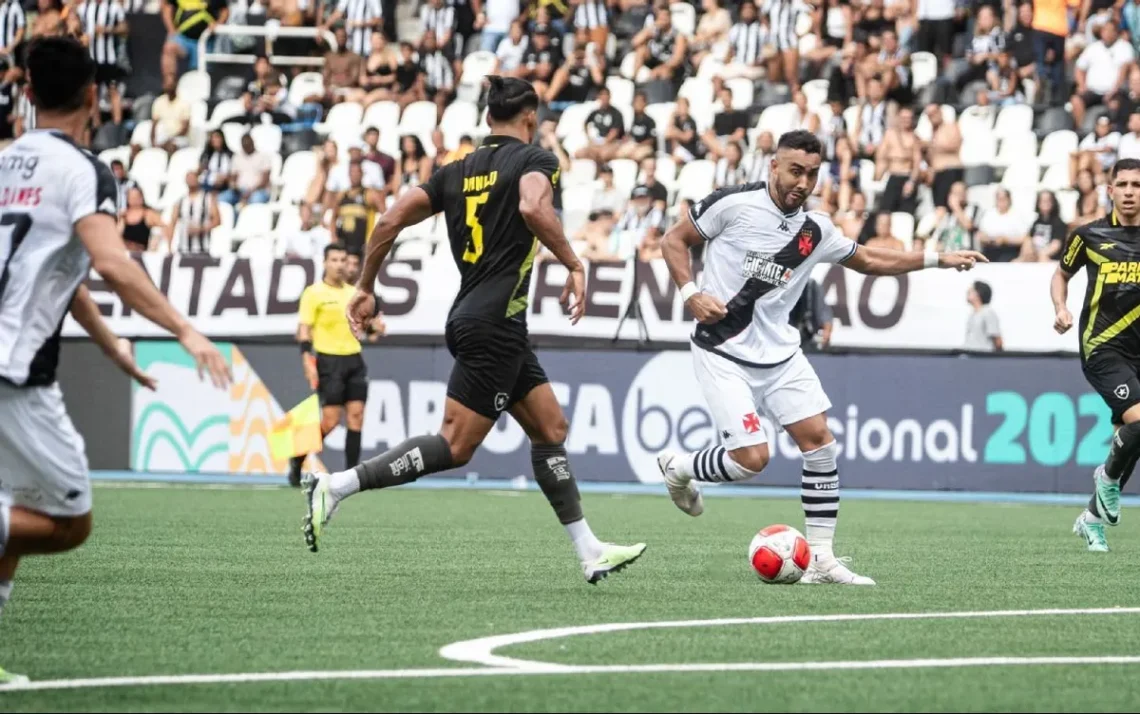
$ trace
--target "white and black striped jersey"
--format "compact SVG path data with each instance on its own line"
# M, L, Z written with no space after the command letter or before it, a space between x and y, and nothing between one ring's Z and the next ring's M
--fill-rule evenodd
M370 21L382 17L382 8L380 0L340 0L336 11L344 13L344 23ZM348 46L351 51L362 56L369 56L371 49L371 37L373 30L369 27L356 27L348 32Z
M745 181L747 173L743 165L730 166L727 158L722 157L717 162L715 166L713 187L719 188L736 185Z
M118 209L120 213L124 212L128 205L128 196L130 191L134 188L141 188L136 180L128 178L118 183Z
M604 0L582 0L575 11L573 21L575 28L593 29L601 27L608 27L609 17L607 8Z
M425 77L424 82L426 86L436 90L444 89L451 90L454 84L454 72L451 64L440 50L430 54L424 53L421 63Z
M778 50L783 51L798 48L799 38L796 32L796 26L799 21L800 16L810 11L801 0L765 0L762 11L769 18L769 28L772 42Z
M36 108L22 87L17 90L18 96L16 103L17 118L21 121L21 129L24 134L36 128Z
M124 10L128 13L142 13L146 11L147 0L124 0Z
M751 155L750 159L746 159L747 165L747 182L753 183L762 182L767 182L770 174L771 161L774 157L774 153L762 153L756 152Z
M201 227L209 224L210 216L210 208L215 199L211 193L201 189L181 199L177 209L178 250L183 253L208 253L210 249L210 234L189 235L188 227Z
M435 34L439 46L442 47L445 40L449 35L453 36L457 26L456 21L455 8L444 5L438 9L427 3L421 9L421 29L426 33L430 32Z
M886 117L887 103L883 101L876 105L869 103L865 104L860 110L860 130L858 139L860 147L877 146L882 142L886 129Z
M75 223L98 212L117 218L117 183L109 168L67 136L51 129L25 134L0 152L0 378L17 386L42 386L54 383L59 354L61 325L78 287L87 276L92 261L75 231Z
M748 23L737 23L732 26L729 33L729 42L733 52L732 61L738 63L750 66L756 65L761 61L763 47L768 43L768 29L758 21Z
M999 52L1003 50L1005 46L1005 37L1003 32L999 28L995 27L988 34L974 34L971 38L970 46L967 50L967 56L971 56L981 54L989 54Z
M6 48L15 49L17 35L21 29L25 31L24 35L26 39L26 14L19 0L5 0L0 7L0 48ZM11 63L13 58L8 58Z
M91 56L98 65L115 65L118 60L120 37L110 33L115 26L125 21L125 12L121 4L115 0L88 0L77 7L77 16L82 25L84 33L88 40L88 48ZM96 34L97 28L103 28L103 34Z
M630 204L615 226L615 231L635 231L640 235L652 227L662 227L665 221L665 213L654 205L645 215L639 214L636 208Z
M664 33L656 33L647 41L647 48L650 56L663 63L671 59L675 51L676 39L676 32L671 29Z
M858 245L843 236L825 214L800 210L785 214L771 197L767 183L750 183L717 190L691 207L689 215L701 236L707 241L699 288L724 302L728 313L715 324L697 324L691 339L699 347L744 365L764 367L779 364L795 355L801 347L800 333L789 321L790 312L799 299L816 263L841 263L853 255Z

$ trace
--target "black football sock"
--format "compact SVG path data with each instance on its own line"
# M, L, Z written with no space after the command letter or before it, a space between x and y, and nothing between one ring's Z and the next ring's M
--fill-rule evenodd
M570 469L564 445L532 444L531 451L534 474L537 482L562 524L566 525L583 519L580 496L574 477Z
M1136 422L1122 426L1114 436L1110 443L1110 450L1105 463L1105 471L1108 478L1119 481L1122 487L1130 477L1140 455L1140 423Z
M450 447L446 439L439 434L418 436L407 440L396 447L366 461L355 467L361 490L381 489L412 482L424 475L450 469L453 464Z
M290 458L290 462L289 481L291 485L296 486L300 485L303 464L307 455L301 455Z
M357 430L348 430L346 435L345 446L345 471L357 466L360 462L361 442L361 432Z

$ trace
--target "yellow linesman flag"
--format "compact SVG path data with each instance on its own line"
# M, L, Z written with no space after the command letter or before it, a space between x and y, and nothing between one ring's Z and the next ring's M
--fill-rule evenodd
M323 441L320 429L320 406L318 396L314 394L300 403L284 415L282 419L273 424L269 437L271 453L275 459L285 459L300 455L323 451Z

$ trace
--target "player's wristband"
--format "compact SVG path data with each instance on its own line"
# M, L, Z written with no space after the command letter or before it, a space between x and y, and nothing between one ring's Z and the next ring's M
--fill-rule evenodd
M300 343L300 349L302 354L311 354L313 351L313 345L311 341L304 341Z
M690 281L680 288L680 292L683 302L687 302L688 299L699 292L700 292L696 285Z
M939 265L939 253L931 251L926 251L924 254L924 268L937 268Z

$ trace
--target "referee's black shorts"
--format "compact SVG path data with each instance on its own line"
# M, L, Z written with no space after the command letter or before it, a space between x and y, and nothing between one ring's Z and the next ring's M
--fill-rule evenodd
M1082 369L1086 380L1101 396L1112 411L1112 423L1118 425L1123 424L1123 415L1129 408L1140 403L1140 382L1137 363L1116 352L1109 350L1101 350L1094 353L1083 362Z
M345 355L332 355L318 353L316 357L318 376L317 392L322 406L342 406L349 402L366 402L368 391L367 369L361 354Z
M446 324L447 347L455 360L448 383L447 396L475 412L496 421L500 414L527 396L531 390L549 381L528 342L525 331L476 319L458 318Z

